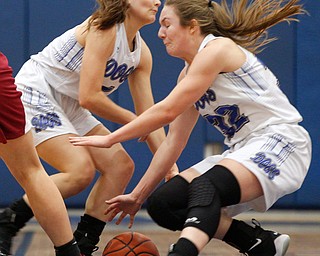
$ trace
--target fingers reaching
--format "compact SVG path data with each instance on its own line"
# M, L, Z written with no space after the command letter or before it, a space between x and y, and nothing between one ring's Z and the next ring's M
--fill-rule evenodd
M69 137L69 142L76 146L91 146L104 148L108 148L112 146L107 137L108 136L94 135L96 136L92 136L74 137Z
M135 215L130 215L130 221L128 227L129 228L131 228L133 226L134 220Z
M128 214L122 211L114 204L115 205L110 205L105 212L105 215L108 215L109 213L109 218L108 216L107 221L111 222L116 216L118 213L122 212L119 217L115 223L117 225L121 224L121 223L123 220L127 215ZM128 228L131 228L133 226L134 220L134 215L131 215L130 213L130 222L129 220Z
M110 215L109 216L107 219L109 222L113 220L117 214L121 211L118 207L117 204L111 204L106 210L104 214L106 215Z
M115 218L118 213L121 213L116 222L118 226L128 214L130 216L130 220L128 226L130 228L133 226L135 214L138 212L141 207L141 204L137 203L136 203L131 194L128 195L120 195L111 199L107 200L106 203L108 206L105 212L106 215L108 215L107 220L111 221Z
M87 144L85 143L88 143L87 137L69 137L69 142L76 146L82 146Z

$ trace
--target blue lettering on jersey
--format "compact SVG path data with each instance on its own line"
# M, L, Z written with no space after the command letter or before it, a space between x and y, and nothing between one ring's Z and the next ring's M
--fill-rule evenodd
M234 136L234 134L240 130L245 124L249 122L249 118L245 115L241 114L238 106L234 104L235 105L223 105L218 107L213 111L217 114L213 115L208 114L203 116L209 123L217 128L222 134L230 139ZM206 105L210 105L210 103L216 101L216 95L213 89L208 89L204 95L194 104L196 109L199 111L199 109L205 109Z
M207 103L208 104L210 105L210 102L216 101L216 97L215 93L212 89L208 89L204 95L195 103L195 107L198 111L200 109L204 109Z
M123 83L134 70L134 66L128 67L129 66L125 63L119 65L117 61L114 59L112 59L107 62L107 63L104 77L108 77L112 80L119 80L120 83Z
M280 175L280 171L277 167L277 165L273 163L271 159L266 157L265 153L261 152L260 152L255 155L255 156L250 158L255 164L267 174L269 179L272 180L277 176Z
M36 133L41 132L39 131L46 130L49 126L49 128L53 128L56 126L61 126L61 122L60 118L57 114L52 112L53 113L47 113L46 115L42 114L35 116L32 118L31 123L35 129Z
M108 87L104 86L102 86L102 91L104 92L108 92L112 91L115 87L113 86Z
M217 114L215 115L208 115L210 114L204 115L204 117L209 123L214 126L225 136L229 139L231 139L235 134L237 132L247 123L249 122L249 118L246 116L242 114L240 114L239 108L238 106L234 104L235 105L223 105L218 107L213 111Z

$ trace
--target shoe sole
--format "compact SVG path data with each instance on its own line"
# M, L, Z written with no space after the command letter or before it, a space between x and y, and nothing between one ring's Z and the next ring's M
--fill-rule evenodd
M284 256L286 253L289 246L290 241L290 237L288 235L284 234L281 235L275 239L274 243L275 243L276 252L275 256Z

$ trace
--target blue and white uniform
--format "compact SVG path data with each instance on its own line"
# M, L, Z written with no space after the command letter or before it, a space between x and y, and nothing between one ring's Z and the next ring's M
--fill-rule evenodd
M100 123L89 111L81 107L78 102L80 74L84 49L82 45L78 43L75 36L76 26L55 39L39 53L31 56L30 60L26 62L16 76L16 83L19 90L23 92L22 100L27 113L27 118L30 119L33 126L33 133L36 145L50 138L63 134L72 133L82 136L86 134L93 128ZM115 91L127 78L139 64L141 53L141 40L142 40L138 31L135 38L135 47L134 51L130 51L127 41L125 28L123 23L116 25L116 39L112 55L108 59L103 82L101 89L107 96Z
M262 197L247 203L228 207L229 214L232 216L248 209L254 209L260 211L265 211L269 208L280 198L299 189L307 173L311 159L311 140L306 130L297 123L302 122L302 117L279 88L279 82L272 72L253 54L239 46L246 56L246 60L242 67L233 72L221 73L212 84L200 100L195 103L195 107L204 118L221 132L225 138L224 142L230 148L221 155L210 156L192 167L202 174L224 158L230 158L242 164L255 174L262 186L264 193ZM200 45L199 52L212 40L217 38L209 34Z

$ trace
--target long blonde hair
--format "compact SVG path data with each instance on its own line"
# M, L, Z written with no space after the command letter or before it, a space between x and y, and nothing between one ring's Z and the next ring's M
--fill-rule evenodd
M218 36L228 37L238 44L252 52L257 53L263 51L262 47L276 39L275 37L269 38L267 30L271 27L283 21L298 21L296 15L306 13L301 3L300 5L298 0L233 0L231 5L228 5L227 0L221 0L220 4L214 1L202 0L167 0L165 5L174 7L176 13L179 17L181 26L189 26L192 19L196 19L200 28L202 33L206 35L211 34Z
M107 29L113 26L114 24L121 23L125 20L126 16L126 13L129 7L127 0L96 0L98 7L94 13L92 15L89 20L88 27L89 30L91 26L95 26L97 29L102 30Z

